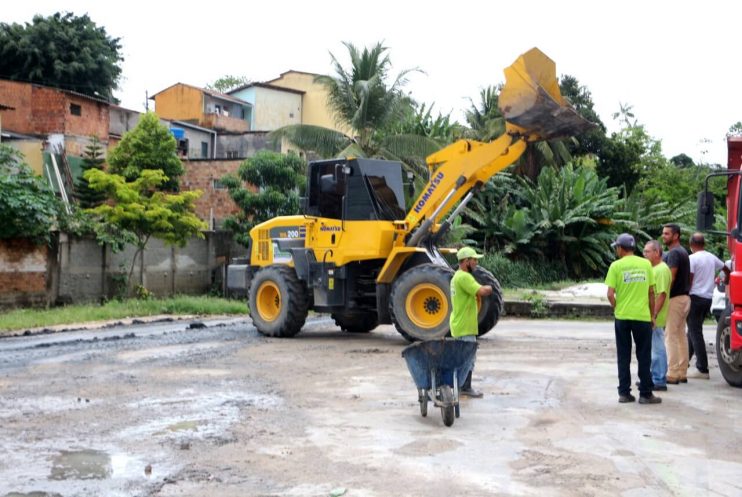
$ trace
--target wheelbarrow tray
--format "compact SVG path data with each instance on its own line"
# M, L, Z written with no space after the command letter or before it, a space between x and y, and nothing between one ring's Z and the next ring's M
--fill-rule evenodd
M405 360L409 371L418 389L431 389L431 373L435 373L435 384L439 386L444 384L453 387L453 372L456 371L458 385L462 385L473 366L478 344L474 342L447 338L443 339L419 342L406 347L401 353Z

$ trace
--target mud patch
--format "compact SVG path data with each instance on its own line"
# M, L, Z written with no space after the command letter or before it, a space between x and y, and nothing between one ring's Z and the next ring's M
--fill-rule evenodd
M404 445L393 451L399 455L410 456L432 456L457 449L463 446L460 441L442 438L424 438L426 439L417 440Z

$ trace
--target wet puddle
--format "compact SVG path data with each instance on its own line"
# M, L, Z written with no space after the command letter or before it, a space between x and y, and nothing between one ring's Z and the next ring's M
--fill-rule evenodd
M79 479L83 480L92 479L103 479L110 478L113 473L111 456L104 452L93 450L83 450L79 451L63 451L52 458L52 464L51 473L48 479L55 480Z
M148 478L152 476L152 466L144 463L137 459L122 453L109 453L104 451L87 449L63 451L51 458L51 471L48 478L55 481L66 480L91 480Z

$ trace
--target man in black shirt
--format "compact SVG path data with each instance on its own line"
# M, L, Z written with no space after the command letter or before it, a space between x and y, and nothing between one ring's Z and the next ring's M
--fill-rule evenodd
M667 224L663 226L662 238L668 250L663 257L664 262L669 266L672 275L669 306L666 325L665 341L668 359L667 383L671 384L686 383L689 357L687 340L685 330L686 319L690 309L690 301L689 292L691 284L690 277L690 263L688 253L680 244L680 227L676 224Z

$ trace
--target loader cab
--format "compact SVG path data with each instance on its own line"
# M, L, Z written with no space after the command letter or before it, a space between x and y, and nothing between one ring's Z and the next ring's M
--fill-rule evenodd
M405 215L403 187L402 165L398 162L359 158L359 159L341 159L310 162L308 168L308 194L305 207L305 214L319 217L343 220L385 220L390 221L404 219Z

